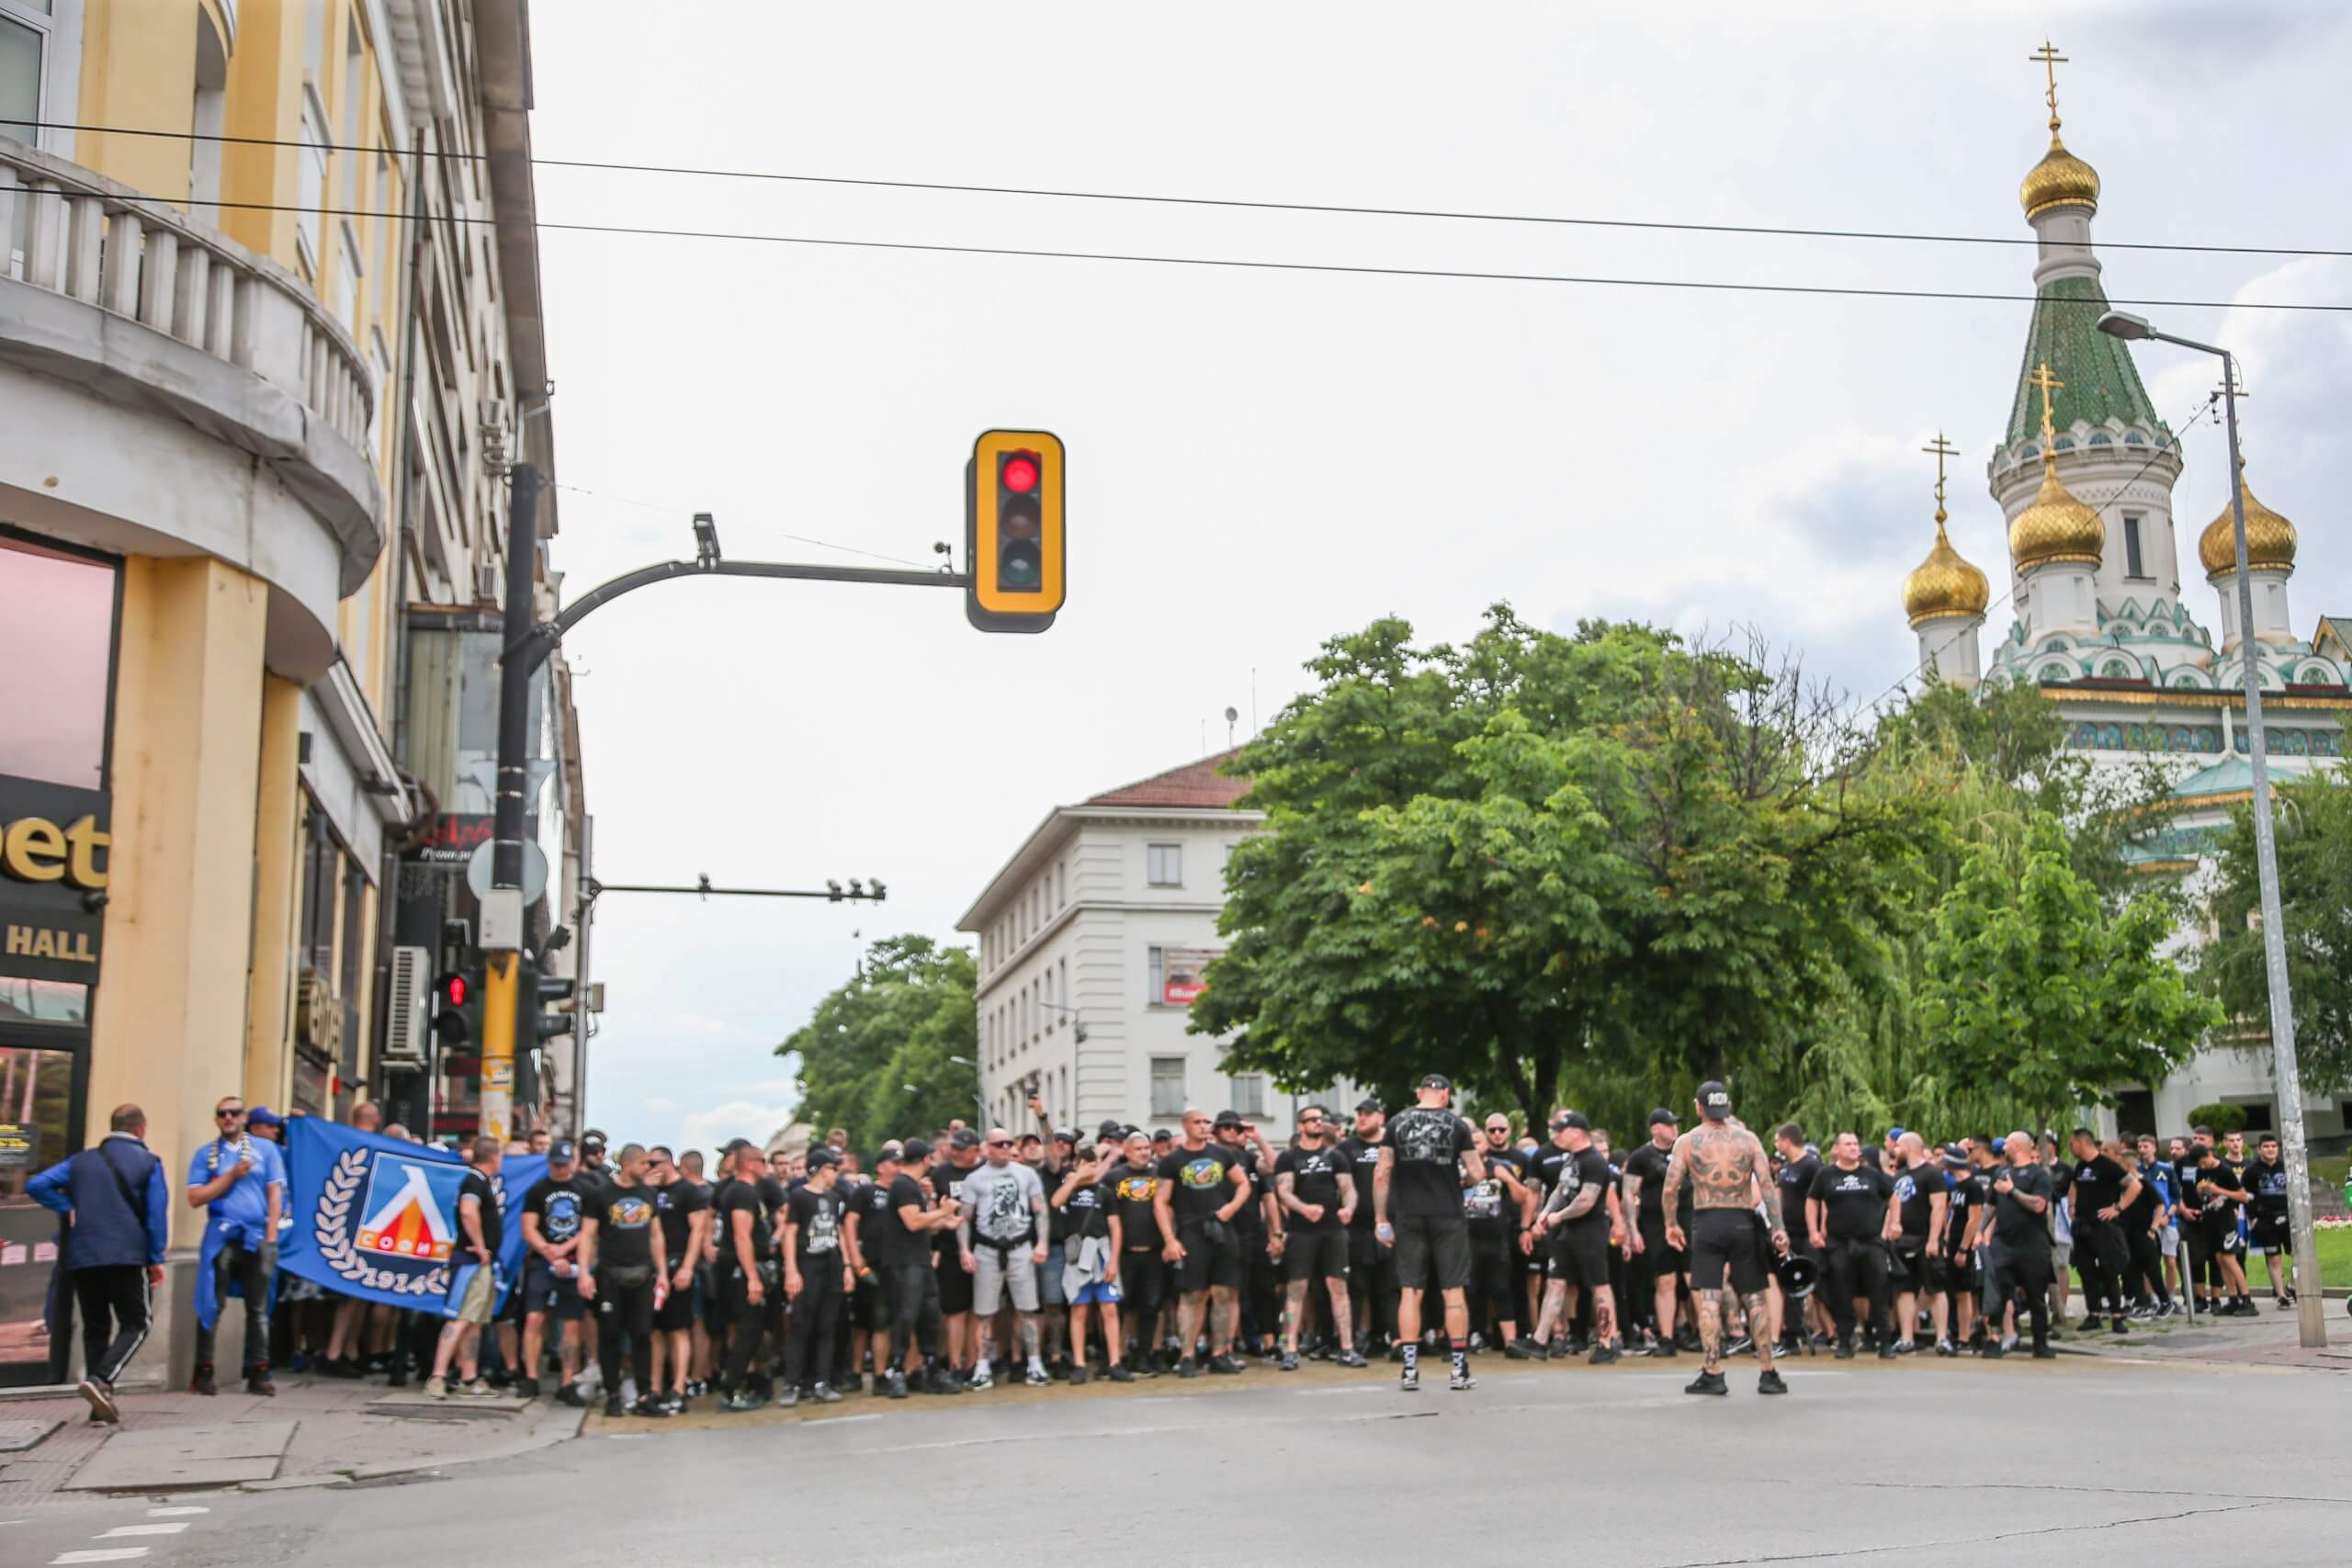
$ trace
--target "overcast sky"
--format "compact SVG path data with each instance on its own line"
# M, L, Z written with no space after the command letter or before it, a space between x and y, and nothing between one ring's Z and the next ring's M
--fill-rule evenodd
M589 1117L617 1134L698 1145L770 1134L791 1111L790 1065L770 1054L876 935L911 929L942 937L1047 809L1222 747L1225 707L1271 717L1322 638L1396 613L1432 637L1463 637L1498 598L1540 625L1634 615L1691 631L1750 623L1867 702L1915 664L1899 586L1931 541L1932 433L1955 440L1954 543L2005 586L2001 523L1983 474L2009 408L2030 307L994 258L548 231L542 242L561 482L558 558L571 591L691 549L688 513L709 509L734 557L859 562L790 535L931 564L933 541L961 538L961 465L985 427L1051 427L1069 448L1070 600L1048 636L981 636L953 592L717 580L659 586L601 612L572 637L600 874L608 880L808 886L856 874L889 884L885 907L613 897L599 911L594 961L609 1003L592 1051ZM571 0L534 7L535 138L540 155L862 177L1317 203L2028 238L2015 192L2046 142L2037 44L2056 39L2066 141L2103 178L2099 240L2352 247L2341 201L2352 27L2335 7L1724 6L1263 4L821 6L709 0L667 7ZM1474 270L2030 293L2030 249L1246 211L541 168L544 219L848 238ZM2250 479L2302 532L2294 621L2352 608L2341 529L2352 316L2147 307L2165 328L2243 350ZM2108 250L2106 285L2118 299L2352 301L2352 262ZM2218 626L2193 539L2224 498L2219 435L2200 423L2176 496L2193 612ZM2165 417L2182 423L2215 379L2210 360L2155 348L2139 360Z

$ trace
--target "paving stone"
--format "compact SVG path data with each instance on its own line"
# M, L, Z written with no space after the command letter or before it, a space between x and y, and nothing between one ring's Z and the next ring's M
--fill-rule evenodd
M33 1449L62 1425L62 1421L55 1418L0 1420L0 1453L21 1453Z
M273 1479L297 1427L294 1422L246 1422L146 1431L128 1430L117 1434L64 1484L63 1491L138 1491L223 1485Z

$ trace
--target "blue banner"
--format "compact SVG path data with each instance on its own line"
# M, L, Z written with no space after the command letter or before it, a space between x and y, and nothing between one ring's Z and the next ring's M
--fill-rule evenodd
M288 1228L282 1233L279 1267L334 1292L393 1306L437 1311L447 1290L451 1264L467 1261L458 1213L458 1192L467 1167L448 1150L391 1139L301 1115L287 1122ZM544 1155L508 1155L490 1181L504 1219L498 1273L505 1286L519 1279L525 1249L519 1213L523 1194L547 1171Z

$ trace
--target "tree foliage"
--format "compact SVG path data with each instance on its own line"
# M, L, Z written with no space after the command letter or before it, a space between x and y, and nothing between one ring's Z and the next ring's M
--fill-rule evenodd
M1688 1091L1698 1077L1783 1066L1796 1056L1809 1019L1834 997L1880 984L1888 928L1900 919L1932 803L1916 779L1881 788L1830 702L1762 651L1699 648L1647 626L1593 622L1566 637L1532 629L1498 605L1467 644L1415 647L1409 626L1393 618L1330 641L1309 667L1318 682L1233 761L1268 821L1231 857L1222 929L1230 941L1193 1014L1196 1031L1235 1033L1227 1065L1304 1089L1346 1077L1396 1096L1430 1069L1536 1117L1566 1088L1633 1103Z
M2316 773L2307 779L2279 784L2275 797L2276 844L2287 961L2301 1074L2306 1093L2324 1097L2352 1086L2352 784L2333 773ZM2260 904L2251 807L2239 809L2219 844L2219 878L2210 903L2218 935L2200 959L2200 981L2232 1015L2252 1021L2255 1032L2264 1032L2270 1013L2263 936L2248 921Z
M777 1055L797 1057L798 1116L820 1128L847 1128L854 1147L869 1152L889 1137L927 1134L974 1111L975 1074L948 1058L971 1055L977 1036L976 962L969 949L939 945L925 936L907 933L871 943L854 976L825 996L807 1024L776 1047Z
M2181 969L2156 951L2174 930L2171 912L2161 900L2140 897L2111 915L2092 881L2075 870L2063 825L2048 813L2035 813L2022 846L1991 839L1970 848L1958 885L1940 901L1919 992L1922 1022L1943 1042L1952 1069L1985 1083L2001 1082L2046 1125L2076 1105L2105 1102L2116 1085L2156 1082L2188 1059L2222 1014L2213 1001L2192 992Z

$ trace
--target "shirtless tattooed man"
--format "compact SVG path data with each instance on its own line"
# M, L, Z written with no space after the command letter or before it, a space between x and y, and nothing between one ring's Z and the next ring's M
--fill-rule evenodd
M1659 1201L1668 1219L1668 1247L1688 1251L1703 1353L1703 1370L1686 1393L1722 1395L1728 1392L1721 1368L1723 1333L1720 1292L1726 1275L1743 1303L1762 1369L1758 1392L1782 1395L1788 1390L1772 1359L1767 1262L1758 1247L1756 1212L1760 1202L1774 1250L1784 1253L1790 1246L1768 1156L1755 1134L1729 1122L1732 1106L1724 1085L1712 1081L1700 1086L1695 1102L1701 1119L1697 1126L1676 1140ZM1692 1230L1688 1237L1675 1223L1681 1187L1688 1179L1693 1191Z

